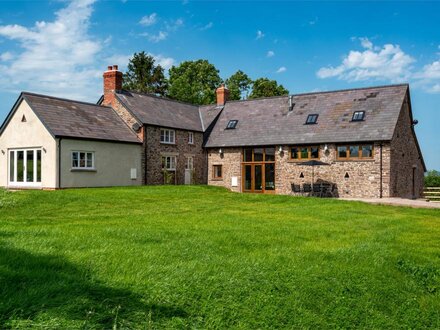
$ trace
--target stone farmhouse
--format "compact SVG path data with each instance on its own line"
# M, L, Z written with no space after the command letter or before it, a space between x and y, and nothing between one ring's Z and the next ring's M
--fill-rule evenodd
M0 186L10 188L59 189L63 188L173 184L206 184L224 187L236 192L288 194L303 194L318 186L326 186L332 197L393 197L416 198L422 195L424 173L426 169L414 129L409 88L407 84L303 94L238 101L228 101L228 90L224 85L217 89L217 104L198 106L151 95L122 90L123 75L116 66L110 66L104 73L104 94L96 104L22 92L0 129Z

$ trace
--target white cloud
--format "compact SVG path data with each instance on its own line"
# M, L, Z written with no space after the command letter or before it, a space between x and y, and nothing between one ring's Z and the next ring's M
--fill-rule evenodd
M0 55L0 61L8 61L13 59L13 54L10 52L5 52L1 54Z
M213 26L213 22L210 22L201 28L199 29L202 31L204 31L212 28Z
M417 77L422 79L433 80L439 79L440 81L440 59L439 61L435 61L432 63L424 66L422 70L418 75L417 73Z
M364 37L365 38L359 38L359 39L361 42L362 47L366 49L370 49L369 50L373 49L373 44L368 38Z
M173 32L175 31L184 25L184 22L182 18L179 18L179 19L168 21L165 23L165 27L167 31Z
M260 30L257 31L256 40L257 40L262 38L266 35Z
M150 42L156 43L167 39L168 35L168 33L164 31L160 31L156 34L146 33L142 33L141 36L145 36Z
M95 69L94 61L102 46L101 42L93 39L87 34L94 0L74 0L64 8L55 13L55 20L51 22L36 22L34 26L29 28L19 25L6 25L0 26L0 36L17 42L19 47L24 50L2 69L3 74L0 84L2 88L10 90L23 89L83 99L97 98L101 86L97 81L102 74L102 70Z
M437 84L436 84L429 89L428 91L432 93L440 93L440 83L439 83Z
M286 71L287 69L287 68L283 66L279 68L276 72L277 73L282 73Z
M139 22L142 25L147 26L151 26L157 23L157 13L152 13L152 14L145 16L143 16Z
M309 20L309 25L313 26L314 25L318 22L318 18L316 16L315 19L310 21Z
M275 55L274 51L269 50L266 55L268 58L275 56Z
M331 66L318 69L317 76L322 79L333 77L343 80L352 81L379 80L387 80L393 82L398 82L407 81L412 75L412 65L415 61L415 59L401 50L400 45L386 44L381 48L374 46L368 39L364 38L361 43L365 50L363 51L350 51L348 55L344 57L341 64L335 67Z

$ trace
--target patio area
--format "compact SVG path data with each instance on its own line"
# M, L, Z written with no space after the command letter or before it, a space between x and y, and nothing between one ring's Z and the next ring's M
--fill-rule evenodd
M371 204L389 205L396 206L402 206L416 208L440 209L440 202L429 202L424 199L420 199L412 200L414 199L394 198L339 198L342 200L359 201Z

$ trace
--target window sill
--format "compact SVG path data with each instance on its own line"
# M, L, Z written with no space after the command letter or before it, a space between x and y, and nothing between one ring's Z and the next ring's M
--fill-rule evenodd
M211 181L223 181L223 178L212 178Z
M160 142L160 144L169 145L174 145L177 143L173 142L175 143L165 142Z
M336 159L335 162L373 162L376 160L373 158L364 159L358 158L353 158L349 159Z
M97 172L97 170L95 169L78 168L77 168L73 168L72 167L71 172Z
M317 160L315 161L320 161L320 158L311 158L311 159L295 160L289 160L286 162L290 163L294 163L299 164L310 161Z

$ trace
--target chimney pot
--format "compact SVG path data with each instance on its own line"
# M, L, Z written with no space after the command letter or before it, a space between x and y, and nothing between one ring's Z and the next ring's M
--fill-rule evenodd
M118 65L113 65L113 70L118 71Z
M108 71L112 71L112 66L108 66Z

